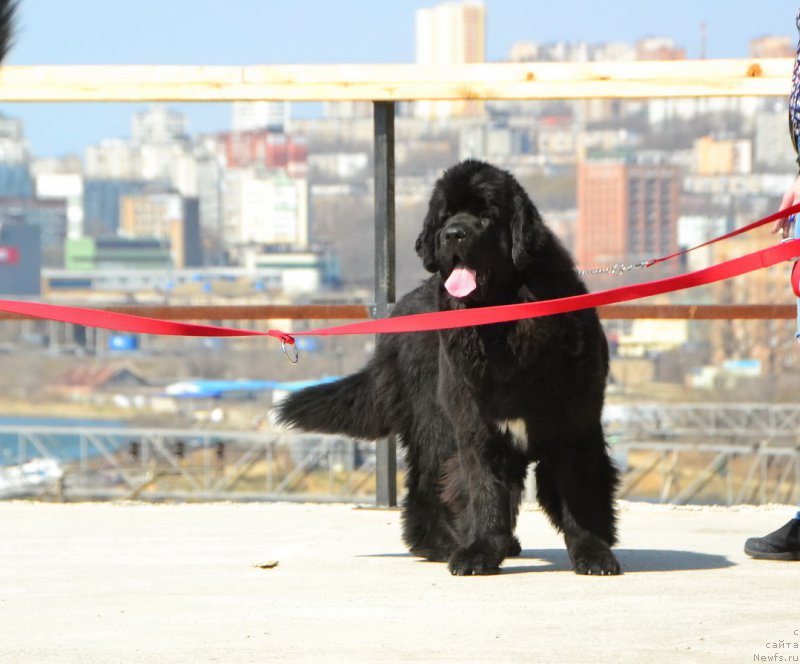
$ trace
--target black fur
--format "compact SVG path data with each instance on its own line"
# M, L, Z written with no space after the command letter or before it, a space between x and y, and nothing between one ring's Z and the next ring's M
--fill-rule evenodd
M13 44L16 11L17 11L18 0L0 0L0 60L4 59Z
M294 393L280 406L279 417L284 423L309 430L369 438L397 433L406 449L408 466L403 519L403 536L411 552L434 561L447 561L452 574L495 574L506 556L520 553L514 531L528 463L536 462L538 500L553 525L563 533L576 572L583 574L617 574L621 570L609 547L616 542L614 495L618 475L608 455L600 420L608 366L607 342L594 309L516 322L443 331L379 336L375 355L363 370L340 381ZM469 160L448 169L436 184L416 248L426 268L435 274L397 303L395 315L544 300L587 292L567 252L543 222L526 193L511 175L484 162ZM443 285L457 264L474 269L478 288L468 295L454 298ZM526 436L516 443L512 434L523 421Z

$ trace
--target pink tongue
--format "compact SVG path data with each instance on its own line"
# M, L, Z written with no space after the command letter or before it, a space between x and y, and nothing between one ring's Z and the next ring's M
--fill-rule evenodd
M477 286L476 281L476 275L475 271L468 268L460 267L456 267L448 278L445 283L445 287L449 294L455 297L465 297L475 290Z

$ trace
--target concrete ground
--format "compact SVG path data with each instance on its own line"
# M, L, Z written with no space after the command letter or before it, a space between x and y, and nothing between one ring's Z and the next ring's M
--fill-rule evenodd
M707 662L800 661L800 563L753 561L741 551L745 538L775 530L793 514L792 506L757 508L680 508L622 503L618 554L626 573L618 577L580 577L573 574L561 540L538 510L523 512L518 531L524 550L523 557L506 561L501 576L453 578L442 564L421 562L406 553L400 538L400 513L338 505L256 504L51 504L0 502L0 663L58 662L63 663L303 663L470 662L507 664L529 662ZM256 565L276 562L277 566L261 570Z

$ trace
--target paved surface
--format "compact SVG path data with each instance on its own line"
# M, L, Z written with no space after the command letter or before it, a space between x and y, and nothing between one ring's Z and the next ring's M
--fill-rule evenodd
M799 563L752 561L741 552L744 538L772 531L790 517L794 508L675 508L627 503L621 506L621 543L616 551L627 573L617 578L574 576L561 541L539 511L524 511L518 532L524 549L523 557L507 561L500 576L451 578L444 565L422 562L406 554L400 539L399 513L338 505L240 504L172 505L114 504L57 505L13 502L0 504L0 662L153 663L254 662L354 663L415 662L429 663L618 662L754 662L756 656L782 656L784 662L800 661ZM262 570L253 565L275 561L278 566Z

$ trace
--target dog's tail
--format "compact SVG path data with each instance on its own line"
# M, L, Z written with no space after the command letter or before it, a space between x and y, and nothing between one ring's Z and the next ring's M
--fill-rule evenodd
M16 20L15 20L18 4L18 0L0 0L0 61L4 60L14 41Z
M339 434L371 440L387 435L389 431L377 403L377 392L368 367L361 371L334 382L314 386L292 393L277 406L277 416L278 422L289 427L322 433Z

